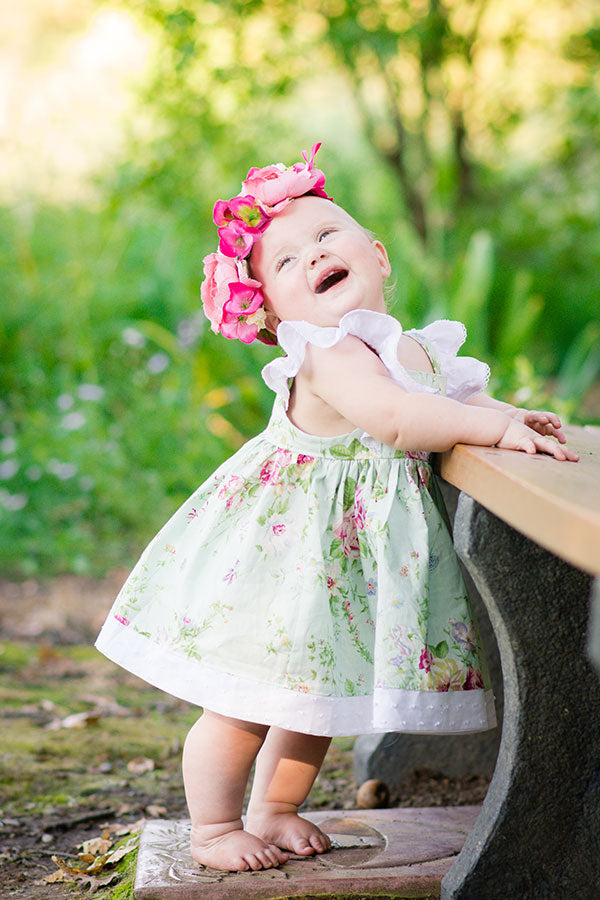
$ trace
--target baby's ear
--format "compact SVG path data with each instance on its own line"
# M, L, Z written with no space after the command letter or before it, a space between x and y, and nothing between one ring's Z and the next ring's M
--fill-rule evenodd
M379 262L383 277L386 278L391 274L391 266L385 246L378 240L373 241L373 246Z

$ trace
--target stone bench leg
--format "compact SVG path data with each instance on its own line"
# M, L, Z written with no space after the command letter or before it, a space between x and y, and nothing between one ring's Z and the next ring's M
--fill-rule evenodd
M590 578L524 537L466 495L461 493L454 526L455 548L470 572L487 607L500 650L504 687L504 722L498 760L488 794L473 829L442 884L441 900L559 900L597 900L600 895L600 683L586 652Z

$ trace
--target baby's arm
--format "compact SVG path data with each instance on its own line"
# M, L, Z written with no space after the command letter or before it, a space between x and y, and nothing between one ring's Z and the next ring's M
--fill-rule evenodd
M561 460L577 458L575 454L496 408L463 403L444 397L423 392L409 393L393 382L379 358L356 337L350 336L328 350L308 345L302 373L311 391L335 409L345 418L377 439L400 449L420 449L437 452L449 449L460 442L486 446L496 445L508 449L518 449L529 453L546 452Z
M482 392L470 398L466 402L472 405L483 407L498 409L541 434L554 436L562 443L566 443L566 438L562 430L561 421L555 413L514 407L513 405L496 400Z

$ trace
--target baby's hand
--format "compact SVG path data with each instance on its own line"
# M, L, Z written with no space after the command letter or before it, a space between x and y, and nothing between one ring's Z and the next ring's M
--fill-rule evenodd
M540 433L535 429L519 421L515 421L515 417L511 417L503 435L496 444L497 448L519 450L531 454L538 452L547 453L554 456L557 460L564 460L577 461L580 457L565 446L561 446L550 437L544 436L544 432ZM554 415L542 413L523 411L526 415L543 416ZM558 422L558 428L561 422L555 417ZM551 433L555 433L553 425L553 429Z
M542 435L551 435L557 438L560 443L566 443L566 438L562 430L561 422L559 418L556 414L545 411L528 410L523 408L516 408L514 411L509 413L513 419L524 424Z

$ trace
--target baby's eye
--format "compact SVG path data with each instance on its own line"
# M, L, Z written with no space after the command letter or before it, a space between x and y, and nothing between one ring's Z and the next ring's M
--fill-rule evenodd
M283 266L287 264L290 260L292 258L288 256L288 257L281 258L277 263L276 267L276 271L279 272Z
M319 233L318 237L318 241L320 241L325 237L330 234L333 233L333 229L324 229L323 231Z

